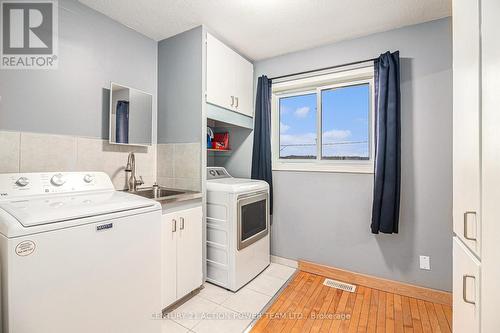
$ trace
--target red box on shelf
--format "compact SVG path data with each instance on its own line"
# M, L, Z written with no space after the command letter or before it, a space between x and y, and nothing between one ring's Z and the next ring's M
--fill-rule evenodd
M212 147L213 149L222 150L229 150L229 133L225 132L226 133L216 133L214 134L214 138L212 142Z

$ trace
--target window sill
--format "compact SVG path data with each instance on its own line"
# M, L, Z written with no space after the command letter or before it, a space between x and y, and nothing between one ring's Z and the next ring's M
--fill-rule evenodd
M374 168L373 164L346 163L342 164L335 164L335 165L323 163L294 162L275 162L272 166L272 171L280 171L303 172L311 172L334 173L344 173L367 174L374 174Z

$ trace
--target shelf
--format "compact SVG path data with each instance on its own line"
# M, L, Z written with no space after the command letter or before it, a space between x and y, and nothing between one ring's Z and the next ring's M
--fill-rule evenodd
M231 152L231 150L229 149L219 149L207 148L207 151L222 152Z
M235 127L248 130L250 131L253 130L253 118L239 113L234 111L225 109L214 105L207 102L206 115L209 121L209 126L214 127ZM219 124L210 124L210 120L215 122Z

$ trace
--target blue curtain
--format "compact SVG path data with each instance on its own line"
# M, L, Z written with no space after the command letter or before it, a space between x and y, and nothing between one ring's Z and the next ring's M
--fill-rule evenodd
M371 229L373 233L398 233L400 202L401 154L401 109L399 55L399 51L393 53L387 52L379 57L375 62L375 114L375 168L374 191Z
M116 130L115 128L116 136L116 143L129 143L129 101L117 100L116 121Z
M270 212L273 213L273 198L272 175L271 139L271 81L265 76L259 77L256 95L254 132L252 161L251 178L266 181L270 187Z

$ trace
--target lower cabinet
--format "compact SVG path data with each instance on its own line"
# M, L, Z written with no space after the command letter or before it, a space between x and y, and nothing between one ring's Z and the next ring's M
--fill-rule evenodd
M454 237L453 244L453 333L479 333L480 331L480 274L480 263L468 248L456 237Z
M202 209L201 206L185 209L162 215L162 275L162 303L164 308L175 302L201 286L203 282L202 261Z

